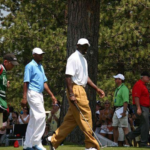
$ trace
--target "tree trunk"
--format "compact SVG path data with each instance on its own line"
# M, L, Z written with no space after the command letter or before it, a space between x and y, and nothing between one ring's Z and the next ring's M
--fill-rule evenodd
M78 39L83 38L87 38L89 41L91 45L88 50L87 56L86 57L88 61L88 68L89 76L95 84L97 80L97 75L98 55L98 48L99 28L100 7L100 0L68 0L68 24L67 45L67 57L69 57L76 49L76 47ZM83 133L80 131L78 127L67 137L68 141L76 143L81 144L83 143L84 137ZM90 106L92 111L93 123L95 119L95 110L96 96L96 92L88 86L86 89L89 101L90 101ZM62 111L62 115L64 115L64 113L68 107L68 102L66 96L64 96L63 101Z

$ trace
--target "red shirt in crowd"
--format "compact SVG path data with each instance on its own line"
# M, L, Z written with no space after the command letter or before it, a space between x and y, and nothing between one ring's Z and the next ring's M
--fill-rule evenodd
M134 106L135 104L135 97L138 97L140 102L140 105L145 107L149 107L150 105L149 91L148 90L145 84L142 80L138 80L140 81L137 81L133 87L132 92L132 98Z

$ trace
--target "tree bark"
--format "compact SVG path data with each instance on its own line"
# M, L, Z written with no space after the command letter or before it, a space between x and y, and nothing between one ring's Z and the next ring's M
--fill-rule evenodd
M99 28L100 7L100 0L68 0L68 23L67 44L67 59L76 49L76 47L78 39L83 38L87 38L89 41L91 45L88 50L86 58L87 58L88 64L88 68L89 76L95 84L97 81L97 76L98 56L98 48ZM74 143L83 144L84 136L82 132L80 131L78 127L68 136L67 140ZM90 101L90 106L92 111L93 123L95 119L95 111L96 97L96 93L94 90L87 86L86 89L89 101ZM62 111L62 115L64 115L64 111L66 114L66 110L68 107L68 102L66 96L64 96L63 101Z

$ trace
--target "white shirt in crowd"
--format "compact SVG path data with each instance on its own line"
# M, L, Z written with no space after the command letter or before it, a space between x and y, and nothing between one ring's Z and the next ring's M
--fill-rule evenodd
M24 124L20 117L19 115L19 122L20 124ZM29 116L28 114L25 118L23 118L24 121L28 121L27 120Z
M79 85L86 86L88 78L88 71L87 62L83 55L77 50L68 58L67 62L65 75L66 73L66 75L70 75L72 76L72 80L75 84Z

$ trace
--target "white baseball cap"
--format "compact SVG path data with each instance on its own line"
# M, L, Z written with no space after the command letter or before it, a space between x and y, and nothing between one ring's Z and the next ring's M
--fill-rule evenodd
M43 50L39 48L34 48L32 52L32 54L40 54L38 55L43 54L46 52L43 52Z
M120 74L115 75L117 76L113 76L115 79L118 78L122 80L126 80L125 79L124 75Z
M88 39L83 38L79 39L77 44L80 45L88 44L89 47L90 45L88 40L86 40Z

